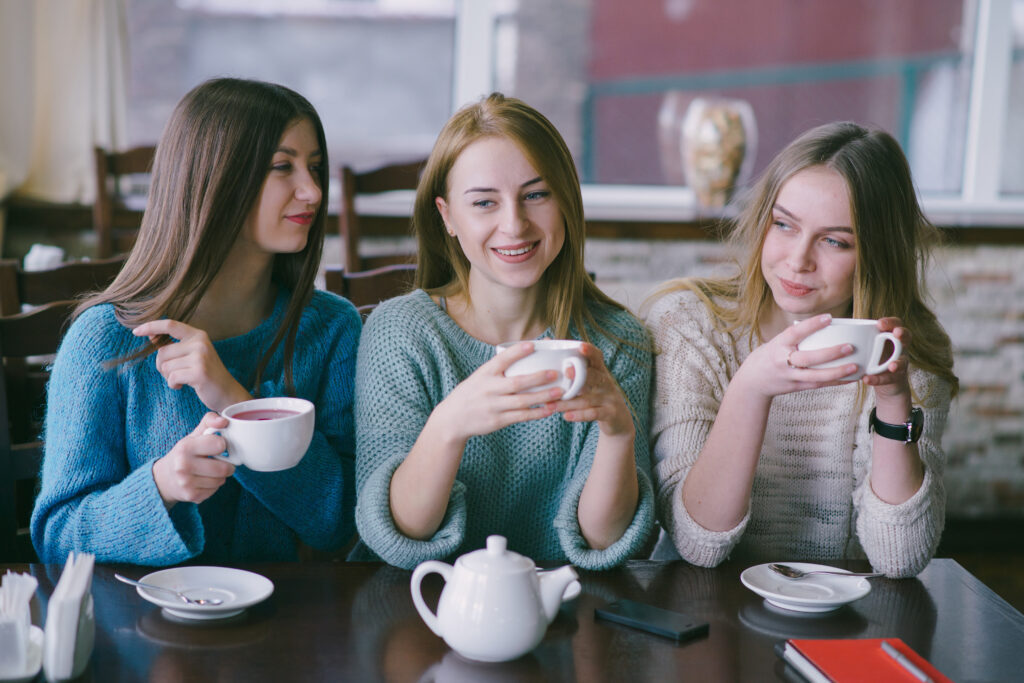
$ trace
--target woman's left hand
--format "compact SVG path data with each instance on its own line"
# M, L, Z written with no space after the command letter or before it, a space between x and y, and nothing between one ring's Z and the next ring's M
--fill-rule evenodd
M581 353L588 362L588 368L586 381L580 393L572 399L555 401L549 404L556 412L561 412L565 421L576 422L584 422L597 421L601 433L610 436L635 436L635 429L631 413L622 390L604 363L602 352L594 345L584 342L581 347ZM566 372L572 372L571 368Z
M885 371L875 375L866 375L861 379L864 384L873 387L877 403L889 400L901 400L910 396L909 374L908 376L909 360L906 350L910 343L912 338L910 330L902 326L902 320L897 317L887 317L879 319L879 331L886 332L892 332L900 341L904 350L899 359L889 363Z
M181 322L167 319L162 319L144 323L133 330L134 336L148 336L152 342L159 336L165 335L178 340L157 349L156 368L165 379L169 387L176 390L186 385L192 387L200 400L209 409L219 412L230 405L253 398L250 393L228 372L205 331Z

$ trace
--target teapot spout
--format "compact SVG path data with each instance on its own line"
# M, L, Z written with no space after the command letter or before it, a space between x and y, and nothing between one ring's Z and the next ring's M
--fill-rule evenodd
M549 623L553 620L563 600L563 596L570 583L578 578L578 574L572 566L568 565L555 570L539 572L538 576L540 584L540 596L546 618Z

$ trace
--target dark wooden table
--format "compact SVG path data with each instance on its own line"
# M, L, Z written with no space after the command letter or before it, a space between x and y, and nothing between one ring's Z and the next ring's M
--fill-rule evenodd
M245 565L275 582L272 598L236 618L222 623L183 624L166 619L159 610L112 577L115 570L138 579L150 570L137 567L97 565L93 585L97 623L95 651L83 680L90 681L500 681L750 681L785 680L789 674L773 652L773 644L788 637L900 637L955 681L1013 681L1024 677L1024 617L954 561L937 558L915 580L873 579L873 591L857 602L825 615L788 614L769 607L739 582L742 565L727 564L711 571L682 564L641 561L607 573L581 572L583 594L563 607L537 649L511 663L484 665L461 660L422 623L411 602L408 572L380 565L311 563ZM594 609L618 598L629 598L688 613L710 623L710 635L681 645L631 629L594 620ZM40 581L40 598L50 595L62 568L48 565L0 565L0 570L31 571ZM442 583L433 575L424 584L428 602L434 604ZM865 569L864 563L844 563L851 569Z

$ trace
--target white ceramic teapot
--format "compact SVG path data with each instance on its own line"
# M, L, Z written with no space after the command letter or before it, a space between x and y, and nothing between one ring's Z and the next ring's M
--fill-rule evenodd
M411 577L412 599L426 625L462 656L473 660L494 662L514 659L530 651L540 642L563 600L567 587L578 577L571 565L540 573L532 560L507 549L506 537L492 535L487 538L487 547L458 557L454 566L438 561L426 561L417 566ZM428 573L439 573L445 580L436 615L430 611L422 597L421 582Z

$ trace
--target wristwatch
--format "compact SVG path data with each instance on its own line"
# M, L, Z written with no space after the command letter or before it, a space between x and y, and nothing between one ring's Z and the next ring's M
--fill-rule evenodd
M909 418L906 422L895 424L883 422L877 418L876 409L872 408L869 417L869 431L874 431L882 437L903 442L907 444L917 443L923 430L924 422L923 410L919 407L912 407Z

